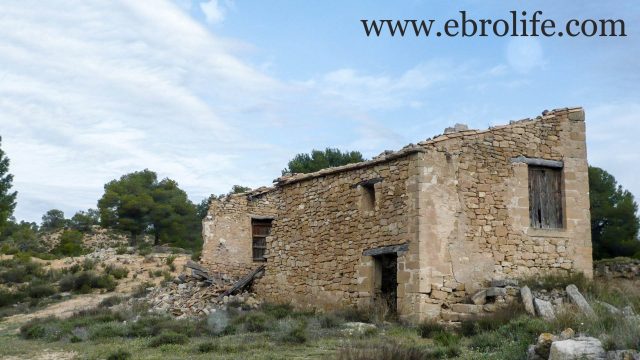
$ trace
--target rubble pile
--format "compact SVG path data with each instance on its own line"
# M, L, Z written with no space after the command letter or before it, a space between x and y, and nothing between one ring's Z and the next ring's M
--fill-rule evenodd
M237 284L236 280L224 274L210 274L196 263L190 262L185 266L191 269L191 274L181 274L173 281L159 287L151 288L145 299L150 305L153 311L170 314L177 317L205 316L220 309L230 307L239 307L245 309L257 308L261 303L254 294L245 291L238 294L230 294Z

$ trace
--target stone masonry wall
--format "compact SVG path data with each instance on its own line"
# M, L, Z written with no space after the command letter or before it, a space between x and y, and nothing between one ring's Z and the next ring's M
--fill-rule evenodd
M452 304L463 302L490 280L525 277L547 272L581 271L592 277L592 265L584 113L580 108L554 110L534 119L528 119L483 131L469 130L446 134L393 153L386 153L368 162L323 170L318 173L280 178L274 188L265 190L250 200L243 194L212 203L203 231L204 239L203 260L215 270L245 273L256 266L251 259L251 215L274 216L272 232L267 241L266 274L254 285L259 294L268 300L291 302L301 307L337 308L347 305L369 305L376 290L374 258L362 255L365 250L390 245L408 244L408 250L398 253L398 312L403 319L417 321L438 316L452 308ZM562 189L564 226L560 229L535 229L530 227L529 211L528 166L517 157L562 161ZM360 182L380 178L375 184L376 199L373 210L368 208Z
M419 205L423 215L420 219L419 228L422 260L421 267L429 274L430 290L421 301L449 308L452 303L460 302L464 293L453 289L454 284L463 283L468 296L492 279L527 277L545 272L580 271L592 277L592 265L584 113L581 109L562 109L532 120L525 120L486 131L468 131L447 135L419 144L425 147L422 178L420 182ZM511 160L520 156L563 161L562 180L564 227L560 229L535 229L530 227L528 181L528 165ZM433 306L429 315L435 315L437 307Z
M264 262L254 262L252 258L252 245L251 220L253 216L262 217L271 216L275 218L277 214L276 208L278 197L276 193L266 192L249 199L246 194L236 194L228 196L220 200L212 200L207 216L203 221L203 241L202 259L203 264L213 271L226 273L235 277L243 276Z
M364 250L390 245L414 243L417 237L415 223L414 195L409 187L415 167L413 155L365 168L333 174L291 184L280 187L281 203L268 245L267 268L264 276L255 287L259 294L272 301L291 301L296 305L329 309L358 304L367 304L373 295L374 269L372 257L362 255ZM398 305L400 314L410 312L411 305L405 301L405 293L417 279L406 264L414 258L410 255L418 249L411 246L409 250L398 255ZM363 181L382 177L382 182L375 183L376 201L372 210L367 210L362 201L364 189L355 185Z

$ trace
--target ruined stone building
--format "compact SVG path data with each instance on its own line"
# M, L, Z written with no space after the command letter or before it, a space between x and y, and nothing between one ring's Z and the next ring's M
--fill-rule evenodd
M368 161L323 170L309 174L295 174L277 179L274 185L212 202L203 224L204 246L201 260L210 269L241 276L261 265L265 265L264 275L255 282L254 290L267 300L291 302L300 307L331 308L366 305L380 295L392 299L400 318L412 321L438 316L442 310L462 301L490 280L525 277L549 271L580 272L592 277L592 258L584 113L580 107L545 112L540 116L480 131L457 126L444 134L394 152L386 152Z

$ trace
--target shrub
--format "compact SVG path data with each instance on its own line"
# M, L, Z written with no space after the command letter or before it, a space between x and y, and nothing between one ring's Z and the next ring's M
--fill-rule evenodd
M201 250L197 250L196 252L195 250L191 256L191 259L194 261L199 261L201 256Z
M37 282L34 281L28 285L25 291L30 298L38 299L47 297L52 295L56 293L56 289L52 286L48 284L43 283L39 281Z
M107 356L107 360L127 360L132 358L132 354L124 349L120 349L113 352Z
M125 299L124 297L116 295L112 296L110 296L102 300L99 305L100 307L107 308L117 305L123 302Z
M166 256L165 261L166 265L170 266L173 265L174 262L177 256L171 255L167 257Z
M188 343L189 339L186 335L177 333L176 332L168 331L169 332L164 332L150 340L149 345L151 347L158 347L162 345L171 344L184 344Z
M129 270L124 267L118 267L114 265L110 264L105 268L104 272L112 276L116 279L119 280L127 277L129 272Z
M112 276L106 274L102 275L98 275L92 271L83 271L78 273L65 275L59 282L60 291L77 291L83 293L91 292L91 289L104 289L108 291L112 291L116 288L116 283Z
M242 325L246 331L253 332L263 332L267 329L266 325L268 318L264 313L256 312L251 312L238 317L233 321L233 325Z
M404 345L394 342L380 343L382 342L367 342L359 344L350 344L338 350L337 360L368 360L372 359L383 360L412 360L439 359L443 358L440 353L433 349L409 345Z
M127 247L125 246L119 246L116 250L116 254L119 255L123 255L127 253Z
M327 313L329 314L322 314L318 316L318 320L321 328L326 329L335 328L339 326L343 323L342 319L340 318L336 315L332 313Z
M61 234L59 243L52 249L53 253L62 255L67 256L78 256L84 254L83 243L83 234L76 230L66 230Z
M206 342L198 345L198 351L202 353L216 352L220 350L220 344L216 342Z
M280 304L264 303L259 307L266 315L276 319L281 319L286 317L293 313L293 305L284 303Z
M144 282L136 287L131 295L134 298L140 298L145 296L149 293L148 289L154 287L154 284L153 284L149 282Z
M297 321L292 327L285 331L279 339L281 342L298 344L305 343L307 340L306 325L307 327L306 321Z
M430 338L436 334L446 331L445 327L441 324L434 320L428 320L423 322L418 325L418 334L423 338Z
M0 289L0 307L2 307L15 304L25 299L26 295L25 293L21 292L13 292L2 289Z

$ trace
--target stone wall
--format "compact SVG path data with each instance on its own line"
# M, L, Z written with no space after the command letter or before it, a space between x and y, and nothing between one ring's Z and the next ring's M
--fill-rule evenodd
M581 109L562 109L532 120L528 119L485 131L466 131L442 136L420 144L426 148L419 194L420 209L425 209L419 225L420 241L424 246L422 267L430 276L431 292L422 301L440 304L445 308L461 300L462 293L457 294L449 284L463 283L468 296L492 279L529 277L545 272L581 271L591 278L592 272L588 178L586 155L584 113ZM560 229L535 229L530 227L528 180L528 165L513 159L520 157L563 161L562 174L564 227Z
M414 321L436 316L456 303L462 302L492 279L529 277L540 273L579 271L592 277L592 266L584 113L581 108L555 110L535 119L527 119L484 131L466 130L450 133L405 148L396 153L386 152L370 161L325 170L312 174L299 174L281 178L272 188L212 203L205 225L203 258L214 269L237 272L252 269L250 222L251 215L274 216L272 235L267 240L267 258L265 275L255 286L260 295L271 301L288 301L300 306L330 308L369 304L376 290L374 257L362 255L365 250L390 245L408 244L407 250L398 253L397 278L398 311L402 318ZM562 162L563 227L559 229L535 229L530 227L529 210L528 165L522 158ZM375 204L371 209L361 182L375 180Z
M215 199L211 202L207 216L203 221L203 241L202 260L203 264L213 271L226 273L239 278L263 263L253 262L252 251L251 219L255 217L277 217L277 192L264 192L258 191L253 193L253 197L248 198L247 194L234 194L219 200Z
M617 278L635 279L640 278L640 259L622 258L615 258L613 259L604 259L596 262L594 266L594 272L595 276L608 279Z

